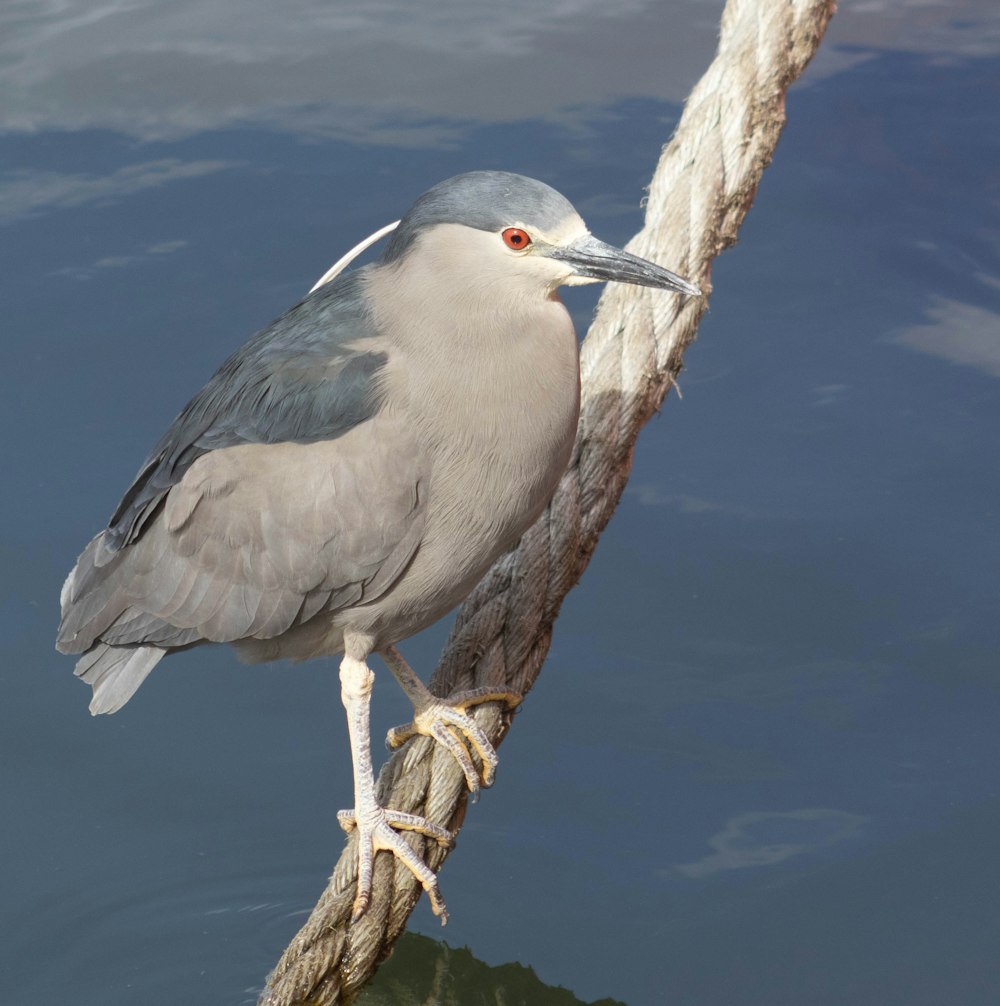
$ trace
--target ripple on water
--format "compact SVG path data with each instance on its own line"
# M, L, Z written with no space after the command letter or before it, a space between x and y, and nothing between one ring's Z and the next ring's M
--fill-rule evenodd
M33 921L11 956L25 967L14 987L23 1003L73 1002L75 1006L133 1004L148 1006L189 1001L253 1003L277 957L305 919L326 880L323 870L307 871L298 864L286 871L248 869L243 863L239 872L201 877L151 877L126 889L69 887L38 902L28 910ZM46 946L39 945L38 932L46 932ZM247 979L260 983L247 988Z

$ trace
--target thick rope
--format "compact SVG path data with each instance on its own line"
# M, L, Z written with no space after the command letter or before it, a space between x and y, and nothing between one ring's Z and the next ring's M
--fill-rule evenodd
M624 490L639 429L659 409L681 366L683 351L693 339L708 300L612 284L606 288L581 352L582 410L574 456L550 505L514 551L497 562L461 608L447 646L430 684L436 694L489 685L527 694L540 671L562 601L582 573ZM785 93L815 53L834 8L833 0L730 0L724 10L717 56L690 96L675 135L664 150L651 184L644 229L629 244L630 251L663 263L710 291L710 265L715 256L733 243L785 123ZM282 956L260 998L260 1006L327 1006L349 1002L373 973L403 929L422 890L407 868L386 853L377 855L371 907L357 924L350 923L356 880L356 837L352 835L317 906ZM454 831L460 828L468 801L463 775L450 753L423 736L411 741L384 765L377 790L384 805L423 816ZM510 721L495 703L476 708L475 717L495 745L502 740ZM410 832L406 837L437 871L448 852Z

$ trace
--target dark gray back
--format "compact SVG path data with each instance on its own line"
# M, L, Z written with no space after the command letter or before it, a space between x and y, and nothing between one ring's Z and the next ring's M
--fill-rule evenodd
M376 334L366 307L359 272L344 275L315 291L236 351L179 414L149 456L109 521L106 543L114 551L136 539L170 487L177 483L195 460L208 451L245 443L312 442L335 437L375 414L380 404L377 376L387 359L383 352L350 350L344 345Z

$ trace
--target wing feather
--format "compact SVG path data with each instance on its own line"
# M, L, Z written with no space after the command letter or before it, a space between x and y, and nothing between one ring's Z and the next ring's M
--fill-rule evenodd
M62 649L79 653L97 642L172 645L171 640L229 642L248 637L271 638L324 612L333 612L380 596L396 581L419 546L424 522L418 487L422 475L420 454L411 431L390 418L376 417L334 440L311 444L242 445L220 449L200 457L172 490L161 515L151 521L142 536L102 569L99 583L66 609L60 640ZM101 549L96 538L80 562ZM169 518L178 512L186 515L180 523Z
M368 312L361 270L321 287L234 353L178 416L145 461L105 529L90 542L63 586L58 649L82 654L76 672L95 687L93 712L118 709L167 650L204 641L272 640L313 618L382 595L406 567L420 542L424 514L419 502L420 455L410 433L382 416L381 374L389 355ZM280 651L277 643L258 647L259 653Z
M97 565L105 565L114 553L137 539L171 492L200 457L210 452L241 444L313 443L337 437L376 414L380 406L378 375L387 361L367 308L362 279L364 270L342 276L305 298L229 357L201 391L184 408L144 462L109 521L104 550L97 558ZM167 523L176 528L189 518L199 498L187 496L174 504Z

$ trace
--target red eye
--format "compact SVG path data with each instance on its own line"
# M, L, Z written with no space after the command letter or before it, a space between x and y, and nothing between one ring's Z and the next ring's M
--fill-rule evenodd
M520 228L512 227L504 230L501 235L506 245L513 250L523 250L531 244L531 238L527 232Z

